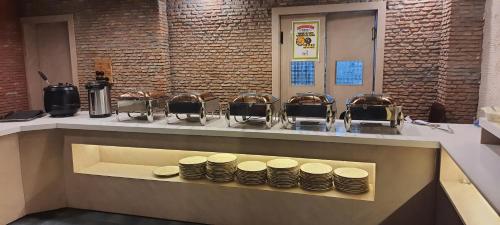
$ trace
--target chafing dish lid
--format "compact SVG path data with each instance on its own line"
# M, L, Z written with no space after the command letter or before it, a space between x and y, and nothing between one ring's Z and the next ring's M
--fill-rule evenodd
M155 91L150 92L146 91L137 91L135 92L128 92L119 96L119 99L122 100L134 100L153 99L164 98L167 96L161 92Z
M383 106L392 105L396 105L396 102L391 97L385 96L378 94L360 94L348 100L348 104L353 105L385 105Z
M185 93L174 96L171 100L171 102L199 102L212 100L217 98L210 92L200 93L196 93L192 92L194 93Z
M335 102L334 98L332 96L308 92L309 93L299 93L295 96L291 97L288 102L290 104L331 104Z
M248 93L243 93L233 100L233 103L246 103L259 104L272 103L278 101L278 98L275 97L269 94L264 93L260 93L250 92Z

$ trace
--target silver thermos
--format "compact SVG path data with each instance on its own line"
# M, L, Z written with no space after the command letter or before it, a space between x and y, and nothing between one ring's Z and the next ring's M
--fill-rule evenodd
M104 76L104 72L100 71L96 71L96 80L88 82L85 86L88 92L89 114L91 118L102 118L111 116L112 112L111 103L111 92L110 94L112 84L109 82L109 78Z

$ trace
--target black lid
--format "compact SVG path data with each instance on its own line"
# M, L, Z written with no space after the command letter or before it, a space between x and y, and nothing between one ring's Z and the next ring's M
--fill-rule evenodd
M71 91L76 90L77 92L77 87L73 86L72 84L68 83L62 84L64 83L59 83L56 85L50 85L44 88L44 91Z
M105 76L103 71L97 71L95 72L96 76L96 80L87 82L85 86L86 89L102 89L106 87L107 86L110 88L112 84L109 82L109 78Z
M106 86L111 87L111 83L106 80L96 80L94 81L90 81L86 83L85 88L88 89L102 89L106 87Z
M96 74L96 80L101 81L101 80L105 81L109 81L109 78L104 75L106 74L102 71L97 71L95 72Z

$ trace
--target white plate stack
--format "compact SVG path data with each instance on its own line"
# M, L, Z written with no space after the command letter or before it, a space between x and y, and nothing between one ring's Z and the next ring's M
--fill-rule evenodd
M367 192L369 189L368 176L368 172L358 168L354 168L345 167L341 168L334 169L334 180L335 188L339 191L354 194L361 194Z
M267 172L266 165L264 162L256 161L244 161L246 162L239 163L237 166L236 176L239 183L245 185L254 185L265 184L267 179Z
M298 182L299 171L298 166L298 162L294 160L285 158L277 158L279 159L274 159L267 162L267 170L268 182L270 186L277 188L289 188L296 187Z
M210 181L217 182L229 182L234 180L234 174L236 171L237 156L233 154L223 153L218 153L220 154L215 154L208 157L207 162L206 168L207 172L206 176Z
M196 179L200 179L204 178L206 173L206 169L207 157L201 156L190 156L192 157L187 157L182 159L178 161L179 165L180 173L181 178L193 180Z
M331 166L321 163L304 163L300 168L300 176L299 174L300 182L300 187L305 190L312 191L325 191L330 190L333 186L333 177L332 173L333 169Z

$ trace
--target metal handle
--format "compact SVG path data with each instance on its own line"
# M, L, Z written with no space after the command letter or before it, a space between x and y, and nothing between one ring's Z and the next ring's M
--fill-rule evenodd
M49 85L50 84L47 77L43 72L39 71L38 72L38 73L43 80Z

